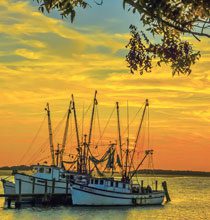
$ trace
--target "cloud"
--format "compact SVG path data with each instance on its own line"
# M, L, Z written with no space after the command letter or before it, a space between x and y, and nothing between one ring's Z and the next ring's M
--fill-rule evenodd
M15 52L15 54L29 59L38 59L42 56L39 54L34 52L23 48L24 49L17 49Z
M166 66L159 68L154 65L153 72L142 76L130 74L124 58L126 51L124 47L129 37L128 33L122 33L122 27L116 28L115 24L122 24L121 15L113 20L108 21L114 29L106 31L107 27L103 27L103 23L99 26L83 25L79 24L75 25L55 18L46 16L38 12L36 8L27 1L13 1L4 0L1 2L0 15L1 20L0 25L1 40L0 45L0 91L1 95L0 110L0 119L1 123L0 130L1 137L4 142L2 146L10 147L11 143L6 140L12 130L14 143L18 140L31 140L42 114L46 102L50 102L52 106L52 117L56 122L60 120L68 105L70 96L74 92L80 118L84 102L86 107L90 105L94 89L98 90L99 104L101 121L105 124L114 106L116 101L120 101L122 127L126 128L126 110L127 100L129 100L130 112L130 117L133 117L147 97L150 101L150 115L153 144L160 147L160 167L166 163L171 164L166 160L172 157L170 153L182 147L188 150L192 147L199 149L206 149L209 134L210 72L210 48L209 40L203 39L199 44L191 38L187 38L199 49L204 52L200 61L193 68L191 76L179 76L172 77L170 68ZM116 122L113 117L108 132L114 142L116 139ZM18 141L17 150L24 151L27 147L27 141L23 143ZM131 129L133 138L140 120L136 120ZM186 158L192 169L197 167L191 160ZM205 164L201 163L203 169L207 169ZM106 17L103 19L98 22L106 22ZM174 168L179 167L173 163ZM199 141L197 137L203 138ZM167 149L171 150L167 154ZM6 159L1 159L6 163ZM183 167L187 164L182 163Z

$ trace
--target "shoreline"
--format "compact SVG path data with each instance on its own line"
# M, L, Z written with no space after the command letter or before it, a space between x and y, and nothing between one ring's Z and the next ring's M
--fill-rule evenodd
M210 172L199 171L181 170L169 170L156 169L152 170L141 170L137 172L137 174L147 176L167 176L171 177L176 176L180 177L185 176L205 177L210 177ZM32 166L13 166L9 167L0 167L0 176L9 175L13 174L12 173L12 170L24 171L27 172L31 170L32 168Z

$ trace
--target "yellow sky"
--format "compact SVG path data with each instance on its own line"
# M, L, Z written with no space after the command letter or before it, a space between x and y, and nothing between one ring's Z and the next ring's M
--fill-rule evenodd
M0 165L13 165L24 162L20 160L36 133L45 114L44 109L46 102L50 102L52 110L52 118L54 126L60 121L68 107L70 95L74 93L81 116L82 105L88 106L92 100L94 90L98 89L99 108L103 127L116 101L120 102L122 109L122 121L126 121L125 105L128 99L131 113L135 113L147 97L150 101L151 146L155 149L155 168L189 170L199 170L210 171L209 161L210 157L210 104L210 47L209 40L204 39L199 43L192 39L198 49L202 51L202 58L193 68L191 76L178 76L172 77L170 68L166 67L159 68L154 65L152 74L137 75L131 75L124 60L124 47L129 36L127 31L123 33L116 29L114 33L107 31L100 27L88 25L75 25L57 18L51 18L39 13L35 6L30 5L28 1L14 1L2 0L0 8L0 93L1 97L0 108ZM47 137L47 128L46 125L40 138L31 151L39 149L40 145ZM117 134L113 134L113 140L117 139Z

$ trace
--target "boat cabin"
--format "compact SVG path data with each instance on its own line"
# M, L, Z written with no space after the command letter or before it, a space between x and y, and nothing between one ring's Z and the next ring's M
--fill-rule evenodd
M42 165L37 165L33 167L33 176L38 178L42 178L45 179L50 180L54 179L58 181L59 180L67 181L66 180L67 178L69 181L73 181L74 180L76 176L81 177L75 172L71 171L67 171L62 168L54 166ZM82 175L81 178L82 180Z
M63 178L61 177L66 178L62 175L65 171L64 170L58 167L43 165L37 165L33 167L33 176L38 178L42 178L50 180L54 179L57 180L59 180Z
M105 178L90 178L88 186L96 188L105 190L109 190L119 192L130 192L130 185L129 183L125 183L121 181L115 180L112 178L109 179Z

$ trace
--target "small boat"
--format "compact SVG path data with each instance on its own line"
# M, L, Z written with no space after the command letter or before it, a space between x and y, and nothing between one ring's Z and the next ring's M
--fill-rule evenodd
M119 147L121 158L121 162L118 164L125 164L121 166L121 179L119 180L113 178L94 178L92 177L88 179L80 181L74 181L72 188L72 199L73 205L92 206L111 206L118 205L116 206L149 205L160 205L163 203L165 196L169 199L166 182L163 183L163 189L158 191L157 180L155 188L153 188L148 184L145 188L143 185L143 181L139 184L134 183L133 179L138 176L137 175L140 167L143 163L146 158L153 155L153 150L146 150L143 158L135 169L131 171L131 167L134 167L134 157L136 150L138 140L142 125L146 110L149 105L148 99L146 100L143 112L138 130L136 139L133 147L131 151L129 148L129 138L127 138L127 147L123 158L123 154L121 136L120 130L119 111L119 107L117 102L118 129L119 143ZM109 161L111 164L115 164L113 155ZM92 162L97 161L95 158ZM122 159L125 158L125 161Z

